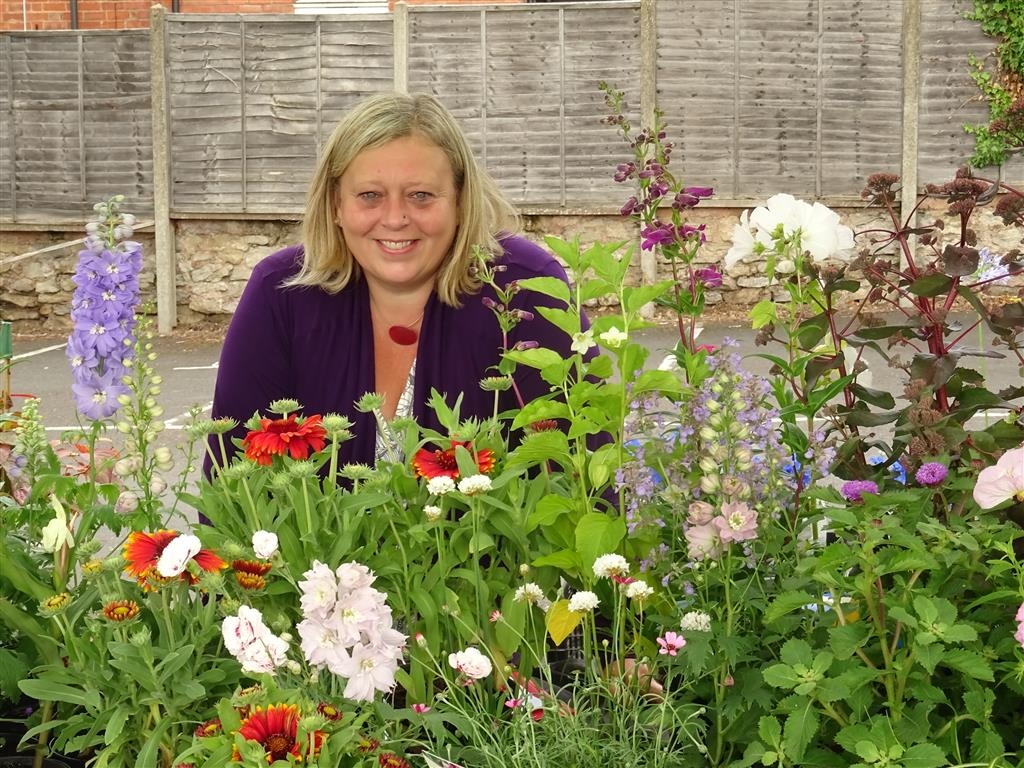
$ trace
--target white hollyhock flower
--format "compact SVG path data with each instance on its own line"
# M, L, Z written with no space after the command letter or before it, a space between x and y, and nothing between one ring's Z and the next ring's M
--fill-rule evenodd
M278 538L276 534L272 532L261 530L253 534L252 539L252 546L255 553L258 557L265 560L271 558L277 552L279 544Z
M163 550L157 564L157 572L166 579L182 575L188 563L201 549L201 543L197 536L189 534L181 534L172 539Z

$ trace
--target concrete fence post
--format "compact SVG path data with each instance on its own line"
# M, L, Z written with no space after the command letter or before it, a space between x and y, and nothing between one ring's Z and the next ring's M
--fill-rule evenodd
M393 13L393 76L394 90L399 93L408 93L409 17L408 5L401 1L396 3Z
M919 120L921 101L921 0L904 0L902 24L902 76L903 80L901 176L900 211L903 218L912 211L917 201L919 148ZM907 243L912 258L915 252L916 239L910 238Z
M177 322L176 267L176 253L173 227L170 216L170 143L167 87L166 32L166 11L162 5L154 4L150 12L150 68L152 119L153 188L155 252L155 271L157 306L157 328L160 335L170 334Z

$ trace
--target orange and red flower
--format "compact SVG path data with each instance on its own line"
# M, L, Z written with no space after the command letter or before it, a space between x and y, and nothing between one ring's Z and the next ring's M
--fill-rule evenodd
M223 731L222 721L218 718L213 718L204 722L195 728L194 735L197 737L203 738L219 736Z
M245 590L262 590L268 585L265 576L271 569L271 563L248 560L235 560L231 563L237 583Z
M139 612L139 606L135 601L127 600L116 600L108 603L104 606L103 611L104 615L110 620L116 622L122 622L134 618Z
M488 449L482 449L474 453L469 443L456 441L452 441L451 447L447 449L439 449L431 450L425 447L416 452L412 460L412 465L417 475L429 479L441 476L446 476L456 480L460 475L456 458L456 447L465 445L473 456L480 474L486 474L495 467L495 460L493 452Z
M385 752L380 755L378 760L381 768L412 768L409 762L393 753Z
M152 533L136 531L131 533L123 549L123 554L126 561L125 572L137 579L138 583L147 591L155 590L160 584L169 581L159 575L156 569L161 555L168 544L180 535L177 531L162 529ZM204 571L213 572L227 567L227 563L210 550L201 549L192 559ZM187 569L181 573L181 578L193 584L197 581Z
M343 716L343 712L334 705L327 702L320 702L317 707L317 712L326 719L330 721L337 721L341 720Z
M304 460L313 452L321 451L326 444L326 429L321 425L321 415L310 416L299 422L295 413L279 419L260 419L260 429L250 431L243 440L246 457L261 465L270 466L274 456L290 455L293 459Z
M290 753L298 762L318 755L327 736L323 731L315 730L309 736L313 752L309 755L305 748L308 744L300 744L297 739L299 714L298 705L272 704L265 708L258 706L242 721L238 733L248 740L258 742L265 750L268 764L280 760L285 760ZM236 747L232 759L237 762L242 758Z

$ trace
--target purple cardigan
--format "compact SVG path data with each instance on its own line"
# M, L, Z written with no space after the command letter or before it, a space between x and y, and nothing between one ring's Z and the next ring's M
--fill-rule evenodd
M281 288L282 281L296 273L304 252L299 244L274 253L256 265L232 319L221 352L213 405L213 418L233 417L243 424L257 411L262 414L272 401L284 398L298 399L306 415L336 412L352 420L354 438L341 444L340 461L373 464L376 429L372 414L356 412L352 403L374 388L373 337L366 281L358 278L335 295L313 287ZM464 297L462 309L448 307L432 294L425 308L417 351L413 414L421 426L441 430L427 404L432 388L441 392L451 407L461 393L460 418L487 418L492 414L494 393L481 390L479 380L496 372L502 338L497 320L481 299L494 296L493 289L486 285L479 293ZM509 235L501 240L505 253L494 262L508 267L496 276L500 284L535 276L553 276L567 282L565 270L546 250L521 237ZM509 347L519 341L532 340L568 356L571 338L536 313L533 320L520 322L510 334ZM516 382L526 402L550 391L535 370L521 366L515 373ZM559 306L558 300L524 289L513 298L512 307L531 310L538 305ZM498 408L509 409L517 405L513 391L502 392ZM231 436L242 437L246 431L241 425Z

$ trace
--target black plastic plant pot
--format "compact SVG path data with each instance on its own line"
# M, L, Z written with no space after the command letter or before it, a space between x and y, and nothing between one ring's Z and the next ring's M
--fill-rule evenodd
M0 768L32 768L35 756L29 755L15 755L13 756L0 756ZM73 763L63 758L47 757L42 760L42 768L76 768L83 763L77 762Z

